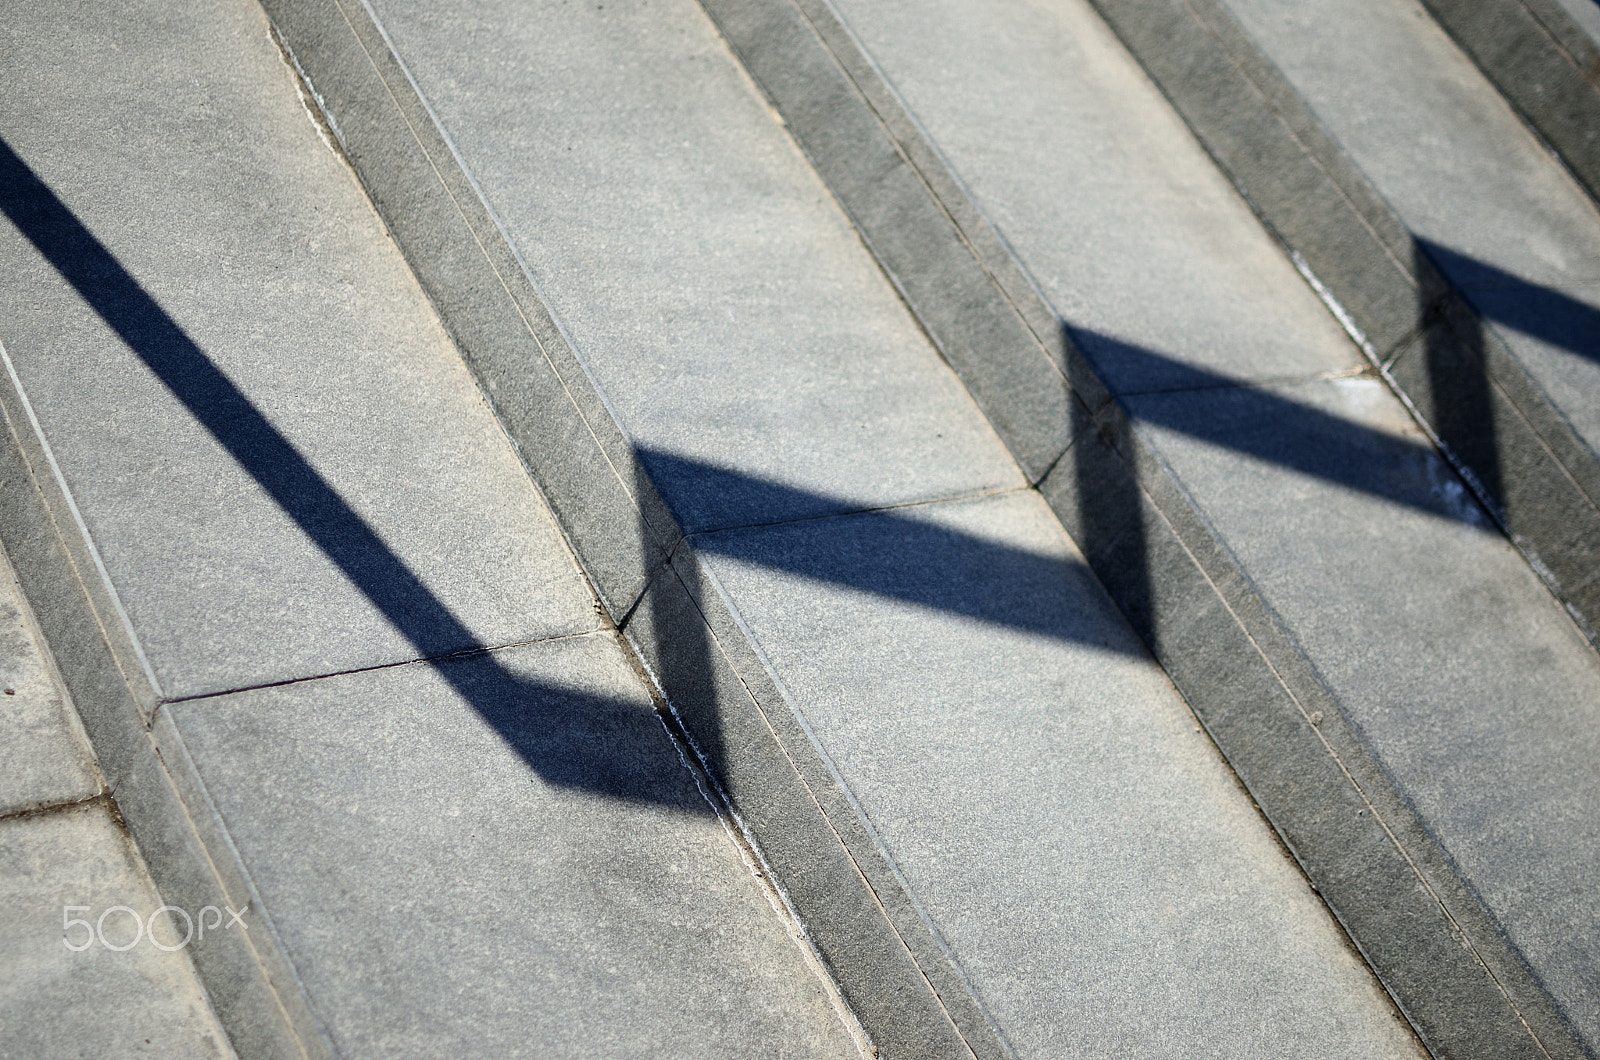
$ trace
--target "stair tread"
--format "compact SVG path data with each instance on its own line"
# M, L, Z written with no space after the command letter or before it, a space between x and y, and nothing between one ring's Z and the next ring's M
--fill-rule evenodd
M0 225L0 337L123 613L105 612L149 662L153 729L130 736L91 716L90 733L130 746L133 766L108 767L110 785L164 888L184 889L200 870L176 874L172 840L194 822L227 895L253 901L258 952L280 948L290 977L283 1004L315 1013L296 1029L310 1055L523 1056L545 1040L586 1055L856 1056L856 1043L775 899L706 799L615 633L600 633L600 607L545 504L364 193L313 123L259 6L234 2L101 7L38 4L5 19L4 116L9 206L26 193L21 226ZM248 1024L283 1019L282 1011L230 1012L241 1053L268 1055ZM196 956L214 991L262 969L208 966ZM189 801L163 818L145 810L170 783ZM30 896L40 924L59 926L58 892ZM52 643L66 670L79 675L88 644ZM150 784L151 746L169 771ZM522 645L441 663L441 655ZM73 534L72 511L55 510L56 524ZM26 190L23 166L51 190ZM97 714L86 684L78 706Z

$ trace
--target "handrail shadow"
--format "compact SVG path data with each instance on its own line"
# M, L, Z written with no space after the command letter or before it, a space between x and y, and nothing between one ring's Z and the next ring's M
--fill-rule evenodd
M273 425L7 144L0 139L0 210L196 419L433 668L546 782L615 799L665 804L689 814L708 815L712 810L690 785L673 784L639 769L635 763L650 759L628 753L641 741L662 738L653 717L638 706L520 676L475 636Z
M627 769L628 746L614 720L625 707L575 690L527 680L513 672L451 611L184 331L8 145L0 140L0 209L66 281L364 596L547 782L623 799L675 799ZM728 555L812 579L995 625L1115 652L1137 651L1124 640L1051 608L1018 606L1016 593L997 593L981 584L988 577L1039 595L1091 574L1085 564L1008 545L936 524L912 507L873 511L871 534L858 533L850 554L766 548L758 556L738 541L758 525L700 526L695 498L740 498L738 509L779 522L864 512L862 504L781 484L684 456L644 447L639 461L702 553ZM1419 486L1418 477L1383 470L1428 459L1434 450L1323 412L1271 391L1107 336L1066 329L1070 341L1089 339L1098 356L1115 356L1175 392L1227 389L1238 408L1228 422L1194 413L1184 402L1143 401L1142 421L1441 518L1473 521L1460 502ZM1092 434L1127 457L1127 439L1112 438L1081 409L1074 454L1080 506L1078 541L1147 645L1157 646L1140 485L1131 460L1105 462L1080 441ZM678 629L670 653L674 686L709 668L710 631L693 622L695 638ZM1282 432L1237 430L1239 420L1292 426L1302 443L1286 444ZM662 613L653 628L682 627L681 617ZM578 730L588 723L611 735L592 739ZM720 746L702 747L713 764L723 754ZM1465 413L1468 427L1486 413L1476 408ZM699 724L698 740L716 736ZM648 606L667 606L658 594Z
M1553 287L1529 281L1496 266L1427 239L1415 238L1416 253L1430 260L1461 293L1482 318L1498 323L1588 360L1600 362L1600 310ZM1583 284L1600 292L1600 275Z

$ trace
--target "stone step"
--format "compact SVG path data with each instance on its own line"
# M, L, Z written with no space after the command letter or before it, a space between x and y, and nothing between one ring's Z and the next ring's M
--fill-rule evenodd
M0 448L0 531L128 827L166 903L197 915L208 906L243 910L241 924L186 947L231 1046L242 1056L859 1056L858 1032L763 869L667 725L634 654L606 618L537 490L363 192L313 120L259 7L244 0L217 3L31 4L9 10L0 29L0 238L3 443ZM118 974L143 977L143 995L89 972L122 954L98 954L62 981L56 933L49 965L9 960L2 1053L71 1056L176 1052L116 1037L168 1017L202 1038L210 1017L141 949ZM155 901L108 820L109 816L0 821L8 938L22 918L59 932L62 903L144 908ZM94 989L135 1006L167 982L172 996L72 1041L48 1035L91 1012ZM11 1030L15 999L27 998L26 1026ZM73 872L93 874L97 888L73 889Z
M163 901L119 819L77 715L42 648L37 627L4 554L0 554L0 883L0 1054L10 1057L149 1056L212 1060L234 1055L185 950L196 929L190 911L162 912ZM213 929L225 922L220 909L205 917Z
M1259 0L1174 5L1148 0L1096 0L1102 10L1266 222L1288 246L1367 352L1592 639L1600 638L1600 380L1600 217L1595 205L1417 2L1354 0L1315 13Z
M324 0L268 0L267 10L355 168L528 463L612 616L639 651L802 920L882 1056L1231 1055L1416 1055L1416 1040L1112 601L1035 484L1064 455L1075 428L1066 384L965 378L940 325L906 312L907 277L860 245L903 236L905 253L961 263L892 213L874 229L806 163L822 164L804 121L860 153L862 182L885 179L878 142L854 139L829 81L795 73L796 91L815 90L814 111L792 110L759 70L775 115L702 10L687 2L484 3L462 11L397 0L355 7ZM1252 261L1299 298L1285 315L1344 368L1361 358L1242 207L1229 223L1254 248ZM1226 188L1152 95L1159 147L1191 152L1199 178ZM953 286L952 327L983 333L993 306ZM1006 415L1038 432L1019 443ZM1106 61L1128 64L1102 30Z
M1591 159L1600 117L1591 73L1581 87L1589 103L1566 97L1572 57L1595 56L1596 8L1542 3L1463 5L1440 0L1346 0L1314 13L1263 0L1191 4L1158 41L1149 4L1095 0L1157 81L1412 411L1594 644L1600 619L1600 230ZM1463 669L1458 702L1482 704L1453 737L1464 755L1493 745L1496 810L1471 823L1441 782L1447 758L1424 765L1416 737L1367 725L1369 739L1416 764L1397 773L1412 798L1432 787L1437 833L1590 1052L1600 1043L1600 996L1593 979L1600 902L1578 898L1600 840L1588 821L1597 789L1573 748L1597 743L1592 691L1544 700L1530 717L1523 709L1551 694L1541 652L1531 640L1505 660L1499 684L1475 685L1471 667ZM1580 113L1587 149L1545 124L1525 92L1533 75L1572 116ZM1453 636L1463 657L1507 627L1533 628L1514 608L1498 616L1470 614L1477 637ZM1511 23L1534 17L1563 40L1564 59L1539 50ZM1430 11L1484 67L1487 79L1428 15ZM1520 122L1513 105L1549 139L1543 143ZM1439 569L1440 581L1462 582L1460 575ZM1520 842L1499 845L1508 828Z
M1255 205L1282 236L1276 204L1240 198L1091 9L1083 5L707 0L707 7L1024 468L1044 463L1041 491L1422 1036L1441 1055L1581 1056L1597 1042L1591 967L1599 911L1584 882L1600 838L1590 823L1600 784L1586 764L1600 744L1600 667L1591 646L1445 460L1350 334L1361 332L1316 263L1283 251L1250 215ZM1267 172L1293 137L1273 130L1270 110L1225 107L1266 63L1188 5L1100 4L1225 167L1251 157ZM1190 103L1207 88L1218 97L1210 116L1237 114L1230 156ZM1415 293L1378 284L1371 306L1410 306L1404 339L1417 333ZM1052 428L1077 417L1077 443L1052 466ZM1357 199L1342 223L1353 240L1375 238ZM1479 110L1505 106L1468 65ZM1324 40L1310 25L1291 35L1307 56ZM1298 169L1272 187L1288 212ZM1306 211L1331 201L1308 183Z
M1462 0L1424 0L1427 8L1537 132L1554 149L1592 196L1600 197L1600 7L1591 0L1489 0L1475 3Z

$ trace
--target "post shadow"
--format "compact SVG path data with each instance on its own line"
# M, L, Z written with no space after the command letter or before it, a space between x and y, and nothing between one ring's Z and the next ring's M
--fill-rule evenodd
M1137 467L1134 463L1130 420L1117 414L1114 398L1096 416L1075 393L1072 401L1073 425L1070 455L1073 462L1076 509L1075 537L1082 552L1141 640L1156 657L1160 658L1160 643L1149 568L1149 554Z
M1063 517L1090 564L1137 633L1159 658L1161 646L1145 506L1137 469L1134 427L1137 422L1165 429L1209 445L1440 518L1486 528L1490 522L1464 492L1441 491L1429 465L1437 466L1436 450L1287 398L1267 387L1183 363L1167 355L1099 333L1061 323L1065 341L1090 356L1103 376L1115 375L1123 391L1095 413L1074 400L1073 487ZM1454 340L1434 307L1429 318L1428 364L1437 392L1449 398L1446 443L1467 447L1498 496L1499 480L1480 330L1475 345Z
M688 742L713 781L724 794L729 791L730 775L725 738L712 657L712 632L695 594L709 590L707 586L688 585L678 563L685 546L681 541L647 582L643 597L635 604L635 613L624 617L619 624L636 642L655 675L671 713L669 724ZM635 496L644 496L654 488L644 459L635 462ZM652 529L640 513L637 525L641 555L651 555L647 543L653 540ZM690 560L686 565L692 579L698 567Z

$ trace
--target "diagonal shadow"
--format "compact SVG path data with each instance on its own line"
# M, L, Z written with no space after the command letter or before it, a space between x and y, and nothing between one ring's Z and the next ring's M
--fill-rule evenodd
M1000 543L917 517L916 508L868 509L847 499L777 484L725 468L658 450L643 449L640 457L653 473L659 470L668 481L695 484L695 494L720 494L749 498L752 512L810 511L812 517L697 532L689 538L694 550L795 574L813 580L1025 632L1122 652L1137 652L1135 647L1110 636L1085 616L1054 606L1056 601L1077 597L1067 586L1093 578L1083 563Z
M932 523L912 508L870 510L871 532L836 522L824 542L790 528L834 516L866 514L864 506L842 497L798 489L662 450L640 449L641 460L681 524L690 529L693 548L836 585L1053 638L1108 647L1104 632L1037 602L1066 596L1061 587L1089 574L1085 564L1016 548ZM1449 496L1438 484L1448 473L1434 449L1339 417L1227 376L1190 367L1138 346L1096 335L1097 348L1135 366L1136 374L1163 380L1163 391L1122 399L1132 420L1166 427L1208 443L1437 517L1484 525L1463 489ZM1096 423L1079 407L1073 452L1078 512L1072 532L1088 560L1147 644L1156 646L1141 494L1128 440L1106 432L1126 431L1128 421ZM745 513L744 523L719 527L710 520L732 508ZM1018 587L1035 602L1019 607Z
M693 787L642 769L662 737L653 714L628 704L525 678L510 670L480 642L246 397L8 145L0 139L0 210L244 469L451 686L547 782L619 799L663 803L687 813L708 815L713 811Z
M1079 329L1068 329L1069 339L1119 361L1119 374L1161 380L1161 389L1121 394L1119 399L1133 419L1175 431L1216 446L1403 506L1451 520L1464 519L1460 503L1429 488L1413 472L1436 455L1431 446L1406 440L1285 397L1250 382L1191 366L1137 345ZM1208 401L1192 401L1194 391L1219 391Z
M1062 323L1065 339L1096 361L1115 361L1117 377L1129 382L1114 403L1122 417L1109 408L1096 417L1075 405L1073 513L1064 512L1088 561L1143 641L1160 657L1161 645L1147 530L1147 501L1142 497L1130 431L1138 423L1154 425L1218 447L1407 508L1482 528L1489 524L1431 445L1415 443L1293 400L1263 386L1190 365L1138 345ZM1467 381L1480 377L1445 364L1442 348L1429 350L1433 373ZM1456 409L1477 425L1479 414L1458 404ZM1449 353L1461 353L1460 342L1449 345Z
M1531 282L1495 266L1426 239L1415 238L1417 252L1426 256L1454 285L1480 316L1593 361L1600 361L1600 310L1556 289Z
M663 781L631 768L633 739L660 739L633 734L623 715L637 709L521 677L509 671L419 579L4 142L0 140L0 209L213 436L413 646L548 782L619 798L674 802L690 812L711 812L701 799L686 803ZM1040 602L1080 598L1065 587L1093 575L1082 563L1008 546L918 518L912 509L878 510L822 548L784 547L776 534L755 548L747 525L696 529L694 548L992 624L1117 652L1139 650L1090 617ZM1140 375L1163 380L1162 392L1137 395L1135 417L1238 452L1445 518L1460 519L1463 511L1410 473L1434 452L1220 374L1188 366L1148 349L1100 336L1091 337L1098 356L1115 356ZM1081 440L1098 430L1086 415L1075 425L1080 546L1147 645L1156 646L1138 480L1126 458L1108 461ZM662 451L644 449L640 462L686 529L709 510L730 510L771 523L861 511L846 499L798 489ZM663 613L653 625L679 641L661 652L682 680L699 680L712 648L699 623ZM1206 390L1225 392L1226 415L1217 415L1217 403L1176 399ZM1100 441L1126 454L1126 439L1101 437ZM713 766L724 749L702 746ZM715 720L696 731L715 738Z

